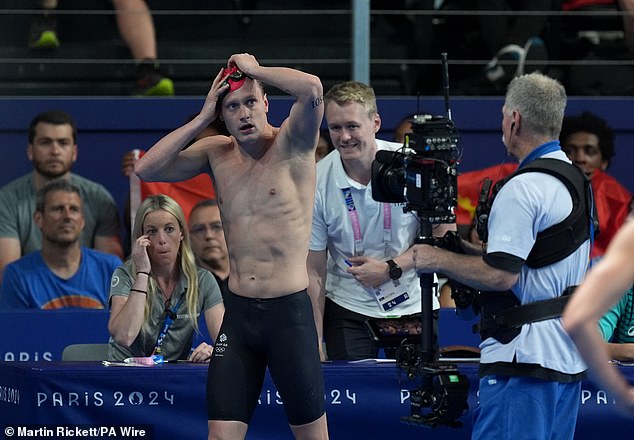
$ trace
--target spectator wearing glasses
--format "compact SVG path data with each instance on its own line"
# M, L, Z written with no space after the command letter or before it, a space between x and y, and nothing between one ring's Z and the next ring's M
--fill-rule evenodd
M227 246L222 225L219 206L215 200L207 199L199 202L194 206L190 212L189 222L191 246L199 266L208 270L214 275L224 297L228 289L229 265L229 260Z

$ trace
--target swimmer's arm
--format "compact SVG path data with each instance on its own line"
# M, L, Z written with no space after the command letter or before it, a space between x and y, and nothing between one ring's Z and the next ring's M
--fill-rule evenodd
M135 164L135 172L143 181L174 181L185 180L204 172L209 171L208 159L205 149L200 147L208 143L209 139L203 139L197 142L189 148L182 150L192 139L209 124L201 118L196 117L181 127L166 135L150 148Z
M222 92L227 87L222 84L223 76L221 70L214 79L212 86L200 113L191 120L179 128L166 135L150 148L135 164L135 173L144 181L174 181L185 180L201 173L210 171L207 149L212 142L204 137L185 150L182 150L217 117L217 102Z

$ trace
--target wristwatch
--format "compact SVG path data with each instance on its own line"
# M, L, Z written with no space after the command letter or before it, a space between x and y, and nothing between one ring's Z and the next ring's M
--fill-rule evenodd
M402 270L398 264L392 259L386 261L389 267L389 275L392 280L399 280L402 275Z

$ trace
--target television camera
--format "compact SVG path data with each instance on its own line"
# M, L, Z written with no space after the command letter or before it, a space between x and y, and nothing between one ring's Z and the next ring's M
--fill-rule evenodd
M397 151L378 150L372 166L372 184L373 198L378 201L392 203L404 203L404 211L415 211L420 218L429 224L444 223L451 223L455 221L454 210L457 198L457 165L459 153L458 145L459 137L453 121L443 116L434 116L427 114L414 116L411 121L412 133L406 135L405 143L401 150Z
M446 116L419 115L411 120L412 132L406 136L403 147L397 151L378 151L372 166L372 191L374 200L387 203L402 203L404 212L415 212L419 221L419 232L415 243L447 247L450 242L456 242L457 235L437 239L432 236L432 224L455 223L455 208L457 200L457 166L460 155L458 132L452 120L449 106L447 56L442 53L446 111ZM438 349L434 345L432 316L433 310L432 274L419 274L422 296L422 331L420 344L405 339L397 352L397 365L406 372L408 378L417 382L418 386L410 391L411 415L400 418L403 422L430 427L441 425L458 427L463 424L457 420L468 408L467 400L469 389L469 382L466 376L460 373L455 365L439 361ZM427 414L423 414L423 408L431 409Z

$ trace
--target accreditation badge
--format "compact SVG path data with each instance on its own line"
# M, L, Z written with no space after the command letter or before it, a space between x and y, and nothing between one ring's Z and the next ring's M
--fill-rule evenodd
M374 290L375 298L381 309L386 312L392 309L398 305L410 299L410 295L408 293L405 285L395 280L389 280Z

